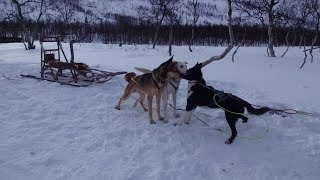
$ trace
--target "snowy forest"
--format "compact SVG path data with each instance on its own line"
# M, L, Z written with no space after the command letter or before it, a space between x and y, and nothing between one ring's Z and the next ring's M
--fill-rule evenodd
M215 46L226 45L229 39L227 20L227 15L225 11L225 2L221 0L137 0L133 1L115 0L106 1L74 0L0 0L0 42L23 40L28 43L26 49L32 49L34 40L38 40L40 36L59 36L63 38L76 39L83 42L97 42L119 44L155 44L165 45L171 43L175 45L211 45ZM320 4L319 0L272 0L268 1L256 0L233 0L233 26L235 43L249 46L259 46L269 44L273 46L285 46L289 44L292 46L319 45L318 32L319 34ZM123 11L123 5L127 8Z

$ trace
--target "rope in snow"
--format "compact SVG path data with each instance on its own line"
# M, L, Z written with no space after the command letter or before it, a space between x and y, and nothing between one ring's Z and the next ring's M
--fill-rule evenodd
M265 133L263 135L254 137L248 137L239 135L236 137L242 138L240 139L255 140L261 139L266 136L266 135L269 130L269 125L265 118L264 118L260 116L257 117L259 117L265 121L267 125L267 127ZM200 118L193 114L193 116L204 124L208 127L210 127L207 123ZM221 132L225 134L231 134L226 131L225 131L221 129L216 128L212 129L220 132ZM210 117L214 117L213 116L203 113L198 112L199 113ZM176 110L185 111L185 110L177 108ZM173 107L170 103L171 108L173 108ZM223 109L222 107L221 109Z
M287 114L293 115L294 114L306 115L307 116L320 117L320 113L315 113L311 112L301 111L293 109L288 108L284 109L282 109L268 108L272 111L270 112L281 112ZM252 104L251 104L252 105L260 108L263 107L258 105Z

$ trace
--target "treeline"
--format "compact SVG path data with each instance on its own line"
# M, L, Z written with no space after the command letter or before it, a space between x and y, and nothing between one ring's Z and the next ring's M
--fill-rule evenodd
M41 36L58 36L64 38L68 38L77 39L83 42L94 42L99 41L105 43L120 44L152 44L156 25L148 22L130 23L130 21L121 19L115 23L103 22L94 24L84 23L64 23L60 21L44 22L38 22L38 27L39 28L32 28L37 26L35 21L29 20L26 24L27 28L35 34L37 34L36 40ZM200 45L217 46L226 45L229 41L228 27L225 25L200 25L195 27L195 32L194 45ZM267 27L262 27L257 25L253 26L244 26L234 25L234 30L235 38L237 43L243 42L243 45L248 46L258 46L268 44L268 34ZM289 38L290 45L295 46L301 45L300 35L303 33L296 30L290 29L278 28L276 27L274 31L275 46L286 46L286 34L290 31ZM14 40L21 40L14 38L21 37L22 31L19 23L12 21L4 21L0 23L0 42L7 42L9 37L13 37ZM184 25L173 25L173 45L188 45L190 41L192 26ZM162 45L167 45L169 40L169 25L161 25L157 44ZM311 45L314 34L311 30L302 32L306 35L307 45ZM315 45L320 45L319 39Z

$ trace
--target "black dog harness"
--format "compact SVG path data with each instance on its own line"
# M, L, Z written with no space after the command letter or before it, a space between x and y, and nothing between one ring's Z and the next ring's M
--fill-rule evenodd
M234 96L230 93L225 93L224 91L220 91L215 89L211 86L209 86L199 83L197 83L197 84L202 86L213 91L214 93L215 102L219 103L222 102L223 102L229 98L233 97ZM192 86L188 93L192 91L193 91L192 88Z

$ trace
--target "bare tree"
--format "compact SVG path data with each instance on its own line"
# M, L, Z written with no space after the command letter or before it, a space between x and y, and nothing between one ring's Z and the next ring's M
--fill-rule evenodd
M157 43L159 31L162 24L164 20L168 13L168 7L171 3L177 1L175 0L148 0L148 1L151 6L151 8L144 7L140 7L139 12L140 10L140 16L142 16L142 18L146 18L149 20L154 21L156 25L156 29L153 40L153 49L154 49Z
M23 42L26 49L26 50L35 49L34 41L37 35L37 34L39 27L39 23L41 19L46 13L49 8L51 5L51 1L49 0L11 0L12 5L16 8L14 15L16 19L21 25L23 33L22 36ZM27 18L25 16L30 12L26 12L28 11L23 9L25 9L30 8L31 4L33 7L34 5L35 13L39 13L36 16L35 23L36 21L36 25L35 27L27 28L26 23ZM27 45L24 43L27 42Z
M27 28L26 25L26 21L24 15L23 17L23 12L22 8L26 6L29 3L35 2L32 0L15 0L11 0L12 4L14 5L16 9L16 13L15 16L17 20L21 25L23 31L22 38L24 40L22 40L25 46L26 51L27 50L31 49L35 49L35 47L32 42L33 37L32 39L30 32ZM27 47L25 43L25 42L27 38L28 45Z
M58 12L58 18L66 24L70 23L75 15L79 6L79 0L55 0L54 7L56 9L54 10Z
M299 47L300 49L302 45L304 40L305 32L311 13L310 5L310 1L308 0L306 1L297 1L296 10L292 15L294 18L294 22L293 26L299 34Z
M168 21L169 25L169 56L172 56L172 52L173 36L173 25L181 23L180 22L181 18L182 17L178 15L179 13L178 11L180 6L179 1L180 0L172 0L170 4L169 4L167 8L166 19Z
M306 38L305 36L303 41L304 43L304 55L305 55L302 65L301 64L300 68L303 68L304 64L305 65L307 57L306 43Z
M0 21L4 21L14 18L15 14L14 11L10 5L5 1L0 1Z
M227 0L228 4L228 24L230 40L230 44L228 46L222 54L217 56L213 56L207 60L202 63L202 67L206 66L207 65L214 61L217 61L222 59L231 51L234 46L234 35L232 25L232 0Z
M200 11L199 7L200 8L198 0L188 0L187 3L186 7L190 13L191 13L193 18L192 19L192 23L191 38L189 44L189 51L192 52L192 48L191 47L193 44L194 37L195 35L195 31L194 33L196 24L198 21L200 16L199 9Z
M274 31L275 21L280 18L281 18L279 11L279 6L282 5L285 0L234 0L234 4L236 5L236 9L244 13L249 17L252 18L257 19L264 25L266 24L268 27L268 38L269 36L268 45L268 49L270 52L270 56L272 57L276 57L274 49L274 36L273 29Z
M320 17L320 0L310 0L310 5L312 12L313 21L315 33L314 38L312 42L310 51L309 52L311 56L311 62L313 62L314 56L313 57L313 52L314 46L318 38L319 33Z

